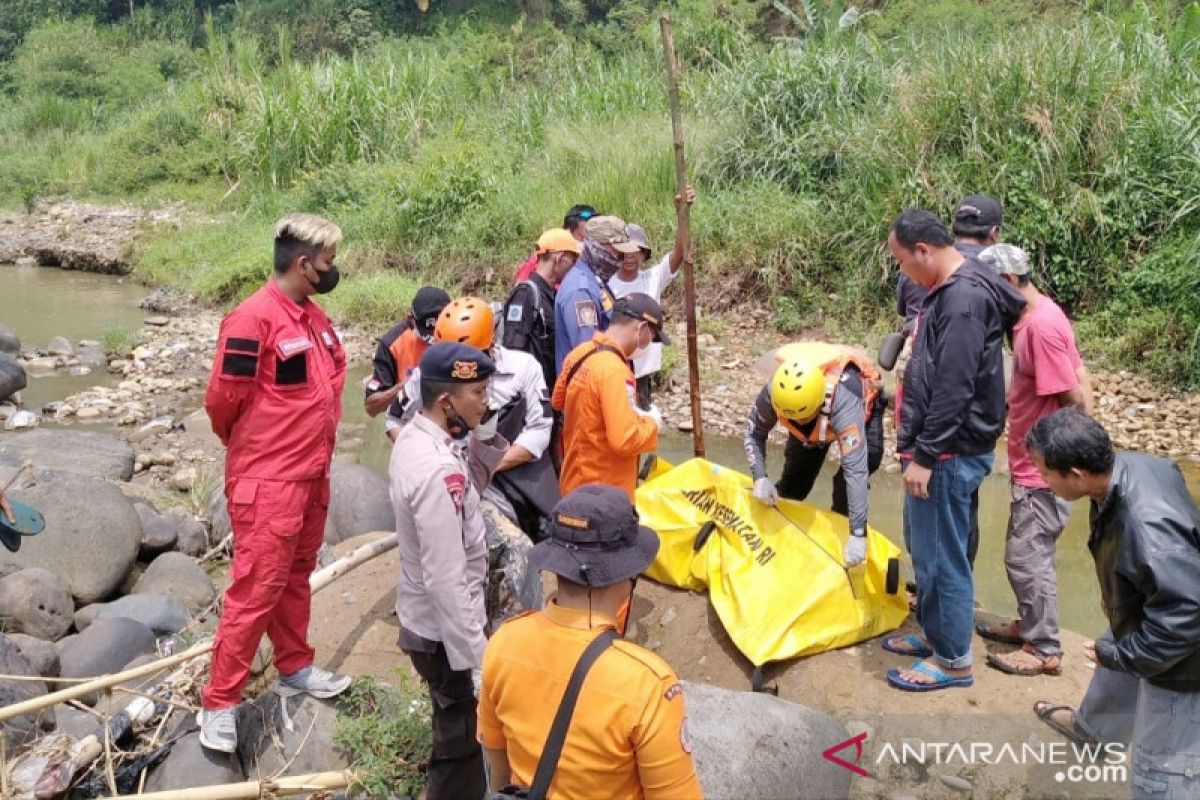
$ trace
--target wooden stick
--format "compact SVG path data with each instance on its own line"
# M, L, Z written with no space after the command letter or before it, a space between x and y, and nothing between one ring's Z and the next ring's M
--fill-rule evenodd
M345 788L353 781L353 773L348 770L305 774L270 780L255 781L130 795L120 795L118 799L131 800L257 800L270 792L269 796L289 796Z
M98 690L107 689L127 681L171 668L206 654L212 650L213 642L209 640L197 644L185 651L123 672L100 677L30 700L0 708L0 723L21 715L31 713L66 701L80 698ZM397 541L394 533L387 532L379 539L360 547L321 570L314 572L310 577L310 586L313 593L319 592L335 580L375 557L396 547Z
M683 258L686 330L694 454L702 459L705 455L701 409L694 270L690 239L689 205L685 201L676 204L678 237L683 244ZM679 87L680 67L675 50L670 13L662 13L660 23L666 61L673 139L677 193L681 198L686 196L687 176L684 146L684 135Z

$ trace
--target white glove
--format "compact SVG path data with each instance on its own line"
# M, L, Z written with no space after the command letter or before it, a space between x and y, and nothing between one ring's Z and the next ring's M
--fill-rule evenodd
M480 695L482 680L482 673L481 668L471 668L471 678L473 686L473 690L475 698L478 699Z
M865 561L866 557L866 553L867 539L865 533L862 535L856 535L852 534L848 539L844 551L844 559L846 567L853 567Z
M752 493L755 498L766 505L772 506L776 506L778 502L778 495L775 486L768 477L763 477L755 480Z
M638 413L643 416L650 417L655 423L659 432L663 430L665 423L663 416L655 404L651 404L648 410L644 410L638 409Z
M478 441L487 444L491 443L494 439L497 433L499 414L495 413L485 422L480 422L474 429L474 433Z

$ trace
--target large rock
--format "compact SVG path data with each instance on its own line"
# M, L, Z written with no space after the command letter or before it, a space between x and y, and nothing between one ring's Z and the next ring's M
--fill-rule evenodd
M81 633L87 629L95 620L107 604L105 603L94 603L82 607L76 610L74 614L74 626L76 631Z
M228 511L227 499L223 490L214 492L207 511L207 517L211 532L211 538L214 543L219 543L232 533L232 526Z
M331 472L330 503L324 535L325 543L332 546L353 537L372 531L391 531L395 529L394 514L386 478L362 465L334 462Z
M696 769L706 797L721 800L728 798L755 798L759 800L798 800L810 798L824 800L848 797L852 772L825 759L821 753L850 737L843 724L827 714L762 693L740 692L708 685L683 682Z
M0 353L0 401L10 397L27 386L27 375L25 369L14 357L6 353Z
M306 695L284 698L272 690L244 707L239 711L239 755L250 779L272 776L290 762L289 775L346 769L350 765L347 757L333 742L338 713L334 702L319 700ZM289 731L288 718L292 721ZM286 702L286 717L283 706Z
M4 323L0 323L0 354L15 356L19 355L21 350L21 344L20 340L13 329Z
M177 529L172 519L160 514L149 506L143 503L135 503L134 505L140 519L142 532L138 557L148 562L158 555L171 550L176 546L178 535Z
M71 627L75 609L69 586L58 576L44 569L30 568L13 573L0 580L0 623L7 630L53 641L65 635Z
M56 473L65 472L118 481L129 481L134 471L134 454L127 444L113 436L97 433L74 430L56 430L42 429L18 435L0 437L0 463L18 465L28 458L36 466Z
M9 752L35 738L44 730L50 729L53 724L53 709L44 709L39 712L22 715L6 721L0 727L0 732L5 738ZM45 684L39 681L9 680L0 678L0 708L43 696L47 692ZM0 675L10 675L20 677L38 677L15 643L6 635L0 633Z
M194 558L178 553L171 552L160 555L149 565L134 587L134 594L164 594L175 598L192 614L209 605L217 594L214 583Z
M209 539L207 530L202 522L182 507L174 506L166 510L162 516L174 524L177 537L175 548L179 552L189 556L198 557L206 553L209 548Z
M15 633L9 635L9 639L15 644L29 663L34 673L43 677L58 677L60 666L57 648L54 643L25 634Z
M160 594L131 594L104 605L93 619L93 623L106 619L121 617L135 620L145 625L158 634L171 634L179 631L186 626L189 620L188 612L176 598Z
M68 338L61 336L54 336L47 345L46 351L49 355L56 356L73 356L75 352L74 346Z
M46 518L46 529L39 535L25 538L19 551L15 553L0 549L0 562L10 562L22 568L41 567L57 575L67 583L77 603L81 605L105 599L118 587L136 559L141 537L141 528L137 513L122 493L113 484L74 475L63 474L35 487L14 492L13 496L40 510Z
M149 774L145 788L146 792L158 792L190 789L200 787L242 782L247 779L236 753L227 755L206 750L200 745L198 732L193 732L177 740L166 760Z
M137 621L122 617L106 619L97 619L83 632L69 639L59 650L60 672L63 677L74 678L86 678L115 673L137 656L155 651L156 637L148 627ZM94 704L97 698L93 696L82 698L86 704Z

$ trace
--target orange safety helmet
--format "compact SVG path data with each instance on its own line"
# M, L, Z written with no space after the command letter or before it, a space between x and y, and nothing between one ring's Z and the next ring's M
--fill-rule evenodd
M493 313L489 304L483 299L476 297L461 297L450 302L438 317L434 332L434 341L439 342L454 342L466 344L484 351L488 350L493 346L495 333Z

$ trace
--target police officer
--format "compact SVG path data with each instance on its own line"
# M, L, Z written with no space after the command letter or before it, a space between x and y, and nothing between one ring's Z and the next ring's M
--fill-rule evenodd
M625 634L637 579L655 558L660 543L654 531L641 525L627 495L615 487L592 484L580 488L562 499L554 511L548 538L534 547L530 565L555 574L558 590L545 609L506 622L486 646L479 704L479 730L494 788L511 783L530 787L549 731L570 676L585 649L603 632L614 629L619 637ZM648 650L618 638L595 660L582 685L549 792L548 798L613 798L617 800L689 800L703 796L694 768L683 691L670 665Z
M766 504L775 505L779 497L803 501L810 492L833 441L838 441L842 465L834 477L833 512L849 516L850 532L843 556L848 567L866 560L869 476L878 469L883 453L883 422L879 391L879 375L871 361L848 348L817 342L802 342L782 347L775 356L780 362L770 382L761 391L749 415L744 444L754 483L753 496ZM767 436L778 423L788 431L783 472L777 485L768 478L765 449Z
M433 339L435 322L451 299L445 291L436 287L424 286L414 295L410 315L385 333L378 342L373 361L373 374L366 384L364 405L367 414L372 417L387 411L385 425L388 436L394 442L400 427L401 406L398 400L410 373L417 368L420 358Z
M494 362L495 372L488 386L489 414L496 414L498 431L512 444L495 470L496 475L484 494L533 539L541 538L541 520L550 513L559 498L557 479L550 460L549 451L553 421L549 394L539 365L530 354L496 345L492 311L488 303L479 298L465 297L454 300L446 307L436 323L434 334L435 341L465 343L484 351ZM419 406L421 373L419 369L410 376L405 392L402 417L405 422L411 419Z
M506 301L503 311L503 333L501 343L506 348L527 352L541 364L546 385L552 388L556 376L555 341L555 308L556 288L573 266L582 251L582 245L565 229L551 229L544 232L538 240L535 252L535 268L530 277L517 284Z
M555 301L555 353L557 372L561 372L562 362L575 347L590 340L594 333L603 331L607 328L615 300L607 287L607 280L617 271L620 261L625 255L640 252L639 245L630 240L623 220L614 216L591 217L586 224L587 236L582 243L583 253L560 286Z
M233 561L215 641L210 679L201 694L200 741L205 748L228 753L236 749L235 712L262 634L272 641L282 691L329 698L349 688L350 678L329 673L313 664L314 652L307 642L310 607L309 580L323 536L329 502L329 477L346 367L345 354L326 314L310 297L331 291L340 279L334 260L342 232L336 225L313 214L288 214L275 225L274 274L264 287L237 306L222 322L205 404L214 431L226 446L225 491L234 537Z
M488 561L484 521L480 511L480 497L509 444L495 432L495 418L487 427L480 424L488 410L488 382L496 368L491 359L478 349L461 343L436 343L427 350L420 362L421 411L403 428L392 450L389 473L400 552L400 570L396 606L400 626L399 645L427 684L432 698L434 742L428 773L427 798L434 800L483 797L485 789L483 758L476 740L476 705L473 675L480 668L485 641L485 594Z

